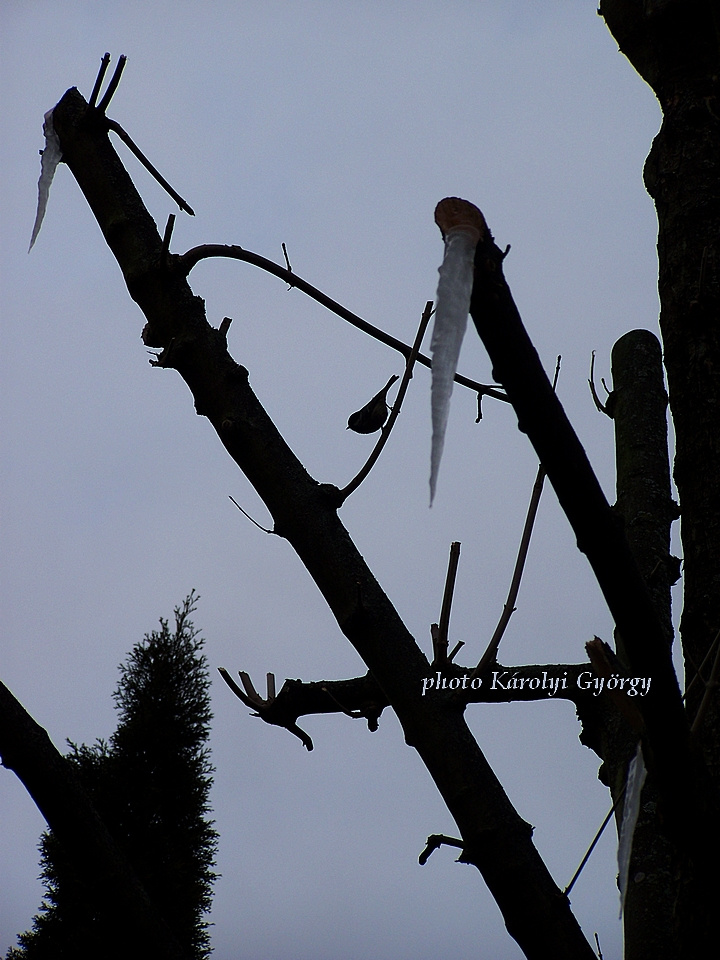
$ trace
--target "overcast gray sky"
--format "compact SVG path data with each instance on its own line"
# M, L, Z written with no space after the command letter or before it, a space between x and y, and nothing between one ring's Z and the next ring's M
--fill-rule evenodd
M262 524L264 507L224 451L175 372L152 368L139 336L144 322L68 169L59 166L41 234L27 255L36 202L43 115L73 85L89 96L102 53L129 58L110 111L197 212L194 219L178 213L173 251L204 242L238 243L281 263L284 242L295 272L400 339L411 340L425 301L434 297L443 245L432 212L443 196L461 195L481 207L500 246L512 245L505 269L522 316L549 371L563 355L559 393L612 499L612 424L595 412L586 385L591 351L606 378L613 340L632 327L656 328L655 213L642 185L642 165L660 121L654 97L619 53L592 0L426 0L419 2L63 2L2 0L0 7L2 222L2 635L0 676L59 746L109 735L115 725L111 697L125 653L194 587L202 597L194 621L204 631L211 666L308 680L353 677L364 669L289 546L248 523L228 500L229 493ZM308 960L516 958L520 955L479 875L442 848L422 869L416 862L428 833L454 833L453 822L389 711L375 734L345 716L307 719L313 754L287 733L256 721L218 679L213 685L214 816L221 837L212 934L217 960ZM476 662L502 609L537 462L506 405L485 401L483 422L475 424L475 396L456 387L435 504L428 510L430 437L429 374L420 369L382 461L341 512L361 552L427 653L430 623L438 618L450 542L463 542L450 637L466 641L459 662ZM230 315L229 347L284 436L315 478L342 485L356 472L374 441L345 431L347 417L403 367L397 356L279 281L243 263L202 263L190 277L214 325ZM561 887L568 882L610 804L569 703L545 702L468 710L471 725ZM505 663L578 661L593 634L611 639L611 621L550 489L544 496L519 605L499 654ZM44 822L13 773L0 776L0 952L28 925L40 902L36 844ZM597 930L606 958L620 953L614 836L609 830L572 894L573 907L589 938ZM120 144L119 151L161 230L174 205ZM491 380L490 366L472 329L463 348L459 369L476 380Z

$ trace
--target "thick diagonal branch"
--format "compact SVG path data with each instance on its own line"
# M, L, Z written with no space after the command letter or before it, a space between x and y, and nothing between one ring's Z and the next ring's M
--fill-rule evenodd
M669 827L682 854L692 858L708 878L715 876L716 855L720 847L715 806L704 772L691 753L687 722L665 632L623 532L622 525L609 506L581 444L568 419L524 327L502 272L503 255L489 233L478 243L471 315L493 363L493 375L504 387L517 413L519 429L528 434L577 538L578 548L587 556L624 643L628 665L634 674L652 677L652 690L640 705L645 725L645 753L655 774Z
M274 531L288 540L318 586L342 630L363 659L398 716L407 742L419 752L460 830L467 859L479 868L504 916L507 927L528 957L546 958L549 943L555 958L591 958L594 954L531 841L531 828L515 811L465 723L461 708L442 697L429 703L421 695L422 679L430 669L427 661L352 542L334 508L336 489L321 485L309 475L286 444L249 386L247 371L229 357L224 335L207 324L202 301L191 292L184 272L173 268L177 261L168 256L167 270L161 267L162 242L157 229L103 131L84 122L86 103L76 90L68 91L54 110L54 118L65 161L76 178L124 274L129 292L146 315L145 343L163 349L163 364L177 369L191 388L198 413L207 416L227 449L259 493L274 518Z

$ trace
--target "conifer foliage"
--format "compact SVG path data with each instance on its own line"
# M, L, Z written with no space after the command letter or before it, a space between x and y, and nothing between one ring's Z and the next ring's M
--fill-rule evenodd
M207 744L211 719L208 665L202 650L203 643L190 618L198 598L193 591L175 611L175 630L162 618L158 629L136 644L120 669L122 675L114 695L119 722L108 742L98 740L93 746L71 744L70 757L105 824L133 866L151 900L191 958L202 960L210 953L205 914L210 908L217 834L208 818L212 771ZM19 937L20 947L9 950L8 960L40 960L70 957L76 960L111 956L116 922L102 892L74 871L72 851L63 850L51 831L43 835L40 845L45 898L31 930Z

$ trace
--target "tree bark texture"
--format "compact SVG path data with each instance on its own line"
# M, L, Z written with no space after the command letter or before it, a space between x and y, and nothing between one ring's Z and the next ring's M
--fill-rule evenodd
M613 389L608 405L614 423L616 467L616 512L622 520L626 538L653 601L668 645L672 644L671 587L679 577L678 560L670 556L670 528L679 513L671 494L667 423L667 396L664 385L661 348L656 336L647 330L634 330L621 337L612 348ZM623 641L618 637L618 648Z
M627 540L654 602L668 646L672 642L671 585L678 577L678 563L670 554L670 529L678 514L671 495L667 426L667 396L664 384L661 347L656 335L647 330L632 330L617 341L612 350L612 391L607 408L614 421L616 466L616 512L622 520ZM678 888L673 849L661 829L657 790L651 774L645 782L638 820L634 831L629 877L623 915L624 960L674 960L682 954L674 917ZM605 763L614 801L619 801L627 778L628 758L634 755L636 734L616 722L610 724ZM616 818L619 831L624 807L620 801ZM622 637L616 635L616 645L622 661L623 655Z
M457 824L464 844L461 860L477 865L500 908L508 930L529 958L591 958L594 954L571 913L568 902L553 881L530 839L532 829L515 811L465 723L462 704L450 697L422 698L422 679L430 673L429 664L367 567L337 516L338 488L314 481L289 449L248 384L248 372L229 356L224 334L208 326L203 301L192 293L178 257L163 256L159 233L107 138L104 119L72 88L55 108L53 120L65 161L78 182L125 277L129 292L146 316L145 344L163 349L157 363L178 369L193 393L197 413L208 417L226 448L264 500L274 520L274 532L288 540L316 582L344 634L357 649L401 722L407 743L417 748Z
M645 185L655 202L658 218L660 320L676 444L674 475L679 494L683 556L684 598L681 632L688 681L694 676L720 629L720 59L720 10L713 0L688 0L646 4L624 0L604 0L600 9L621 50L654 91L663 110L663 121L645 165ZM715 694L697 735L716 786L720 788L720 697ZM688 698L689 717L693 717L705 690L697 683Z
M658 218L660 321L675 437L674 477L679 495L683 557L683 608L680 629L686 675L688 716L694 722L702 702L702 718L694 725L693 736L718 793L720 789L720 696L717 687L707 687L717 652L712 646L720 630L720 227L720 8L716 0L601 0L600 12L622 51L657 96L663 113L662 125L645 164L645 184L654 201ZM703 902L703 890L690 883L678 907L685 931L702 930L713 907ZM689 687L704 662L700 681ZM715 926L712 943L719 940Z

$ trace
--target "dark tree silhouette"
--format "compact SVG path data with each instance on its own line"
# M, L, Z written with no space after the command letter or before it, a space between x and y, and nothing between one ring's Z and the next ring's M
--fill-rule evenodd
M209 940L205 918L211 902L216 834L207 817L212 770L207 745L211 721L208 668L202 649L203 642L190 619L196 598L193 592L175 612L174 630L161 618L160 627L134 646L121 668L121 678L114 696L119 717L118 726L108 742L100 741L93 745L72 746L69 758L100 815L130 863L159 914L163 917L188 956L201 960L209 955ZM106 889L78 875L75 854L50 831L41 837L42 875L46 888L45 901L33 924L33 930L20 936L20 946L7 953L10 960L33 960L37 958L94 958L111 956L117 920Z
M477 866L500 908L509 932L529 958L588 958L595 955L532 842L532 829L515 811L463 717L474 701L546 698L530 681L541 673L550 683L562 677L652 677L649 696L635 699L607 687L601 697L584 693L571 682L556 694L575 701L585 743L597 752L620 822L628 783L628 766L640 743L648 773L633 848L625 921L626 960L688 960L708 955L719 938L720 779L720 441L720 254L720 16L716 0L601 0L600 11L622 50L655 92L663 110L663 124L646 164L644 180L658 208L661 326L677 447L674 472L680 499L684 570L684 602L681 629L686 676L684 696L672 665L670 591L679 567L669 553L669 529L678 512L671 498L666 437L666 401L657 338L637 330L618 341L613 352L614 390L604 410L615 418L618 501L610 508L520 320L502 270L503 258L480 214L470 311L504 392L473 383L473 388L514 404L520 427L528 436L553 487L604 594L616 625L616 650L598 640L588 644L589 663L501 667L495 637L477 667L460 667L447 647L447 616L437 626L431 665L365 564L337 514L356 484L342 490L311 478L282 438L249 385L248 372L227 353L228 319L214 330L187 279L195 264L208 256L230 256L254 263L283 278L409 358L406 379L416 351L371 327L290 271L237 247L201 246L180 255L170 253L171 221L163 239L107 137L111 130L131 144L125 132L105 115L123 64L97 103L105 65L88 104L74 87L56 105L52 118L64 161L76 179L123 273L129 293L145 314L144 343L158 350L154 364L176 369L192 390L197 413L208 418L222 443L259 493L273 518L273 532L286 539L306 566L342 630L367 665L368 675L339 683L287 681L277 693L271 674L265 699L241 670L241 687L224 671L232 690L267 722L286 727L312 750L312 741L296 722L303 714L336 712L366 717L372 730L386 705L395 710L408 744L418 751L457 825L459 838L431 836L421 862L444 842L460 849L460 860ZM506 670L518 682L500 691L463 682ZM109 761L100 746L84 762L90 778ZM448 682L433 698L421 695L431 670ZM123 752L120 738L105 750ZM183 210L187 204L163 181Z

